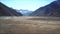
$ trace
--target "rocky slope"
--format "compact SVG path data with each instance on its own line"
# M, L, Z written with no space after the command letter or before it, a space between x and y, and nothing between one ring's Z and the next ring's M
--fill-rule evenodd
M13 9L8 7L2 3L0 1L0 16L22 16L22 14L17 12L17 11Z
M32 16L51 16L56 17L60 17L60 3L59 5L58 1L55 1L51 3L50 4L45 6L38 9L34 12L30 15Z

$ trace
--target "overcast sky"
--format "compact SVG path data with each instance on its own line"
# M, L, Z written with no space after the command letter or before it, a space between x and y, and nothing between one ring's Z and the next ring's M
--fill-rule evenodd
M28 10L32 10L33 11L37 9L50 3L54 1L55 0L0 0L0 2L4 3L6 5L15 9L21 9Z

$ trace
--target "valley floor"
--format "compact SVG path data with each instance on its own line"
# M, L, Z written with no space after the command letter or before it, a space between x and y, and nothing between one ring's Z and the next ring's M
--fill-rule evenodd
M0 34L60 34L60 19L59 21L60 17L59 19L57 18L53 18L41 17L0 17Z

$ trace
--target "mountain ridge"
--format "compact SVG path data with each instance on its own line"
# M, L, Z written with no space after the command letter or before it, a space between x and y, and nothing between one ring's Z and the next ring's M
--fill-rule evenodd
M54 2L50 3L50 4L43 7L39 8L30 15L31 16L49 16L56 17L60 17L60 7L55 0Z
M17 11L7 6L0 2L0 16L22 16L22 14L17 12Z

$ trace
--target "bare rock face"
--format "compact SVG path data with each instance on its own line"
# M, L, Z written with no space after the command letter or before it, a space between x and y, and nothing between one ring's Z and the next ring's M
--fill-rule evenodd
M2 3L0 1L0 16L22 16L22 14L17 12L17 11L13 9L8 7Z
M50 4L45 6L38 9L30 15L33 16L49 16L56 17L60 17L60 1L55 1L51 3Z

